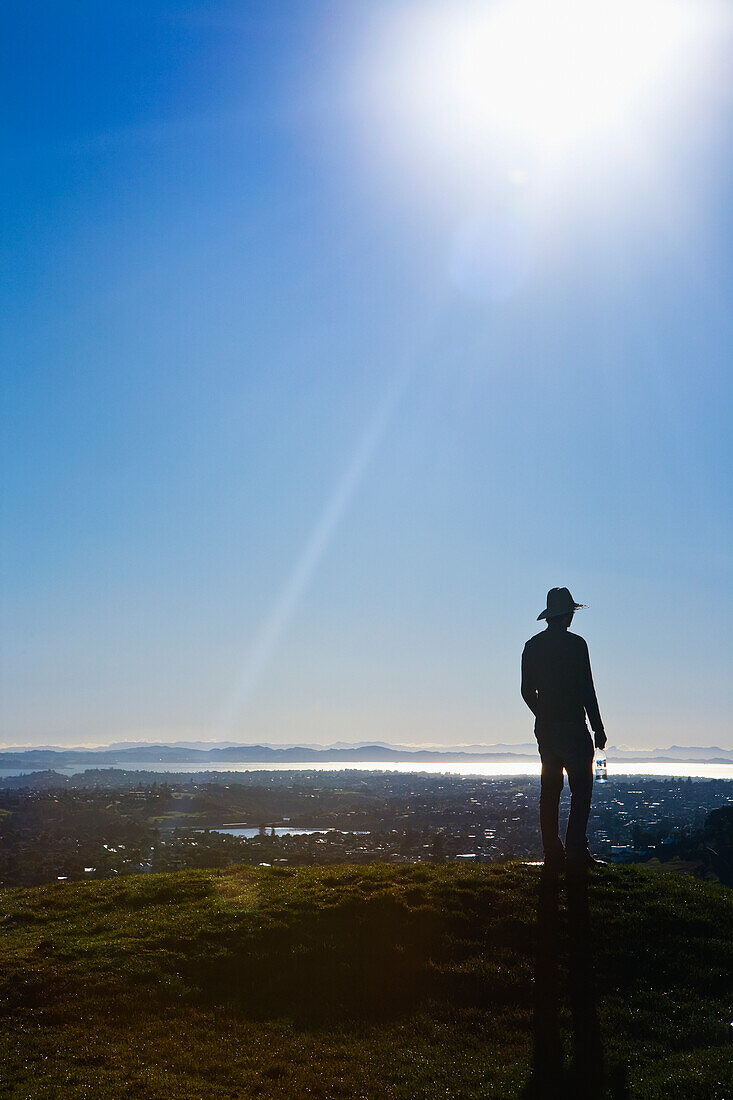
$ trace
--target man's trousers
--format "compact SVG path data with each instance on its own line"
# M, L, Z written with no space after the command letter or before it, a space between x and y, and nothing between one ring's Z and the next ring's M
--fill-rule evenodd
M540 819L544 856L551 859L561 855L563 848L559 835L559 801L564 782L563 770L567 772L571 795L571 805L566 834L565 850L569 858L582 858L587 851L587 825L590 809L593 781L593 743L586 725L557 725L545 727L536 732L542 764L541 776Z

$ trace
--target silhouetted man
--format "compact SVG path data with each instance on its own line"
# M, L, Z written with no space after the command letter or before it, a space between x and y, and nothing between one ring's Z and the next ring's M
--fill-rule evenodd
M567 588L553 588L548 593L546 606L537 619L547 619L547 628L525 644L522 659L522 697L535 715L535 731L542 763L541 777L540 820L546 869L551 870L582 870L595 863L588 850L586 832L592 792L594 747L586 723L586 714L594 732L595 747L605 748L606 738L594 689L587 644L584 639L568 630L576 610L586 605L576 604ZM563 785L563 769L567 772L571 793L571 806L564 849L559 836L559 800Z

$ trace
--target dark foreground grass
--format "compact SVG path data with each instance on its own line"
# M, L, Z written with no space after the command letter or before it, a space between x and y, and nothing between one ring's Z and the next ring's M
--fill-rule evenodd
M0 1012L0 1096L18 1098L265 1098L334 1097L402 1100L550 1095L550 1079L533 1071L537 911L540 888L539 869L514 864L479 868L400 866L234 870L134 877L118 880L0 892ZM563 1072L562 1095L571 1095L698 1100L733 1100L728 1022L733 1018L733 894L722 887L633 867L594 871L588 890L593 976L585 991L598 1010L605 1069L600 1092ZM568 1008L566 902L560 894L559 1032L569 1066L580 1027Z

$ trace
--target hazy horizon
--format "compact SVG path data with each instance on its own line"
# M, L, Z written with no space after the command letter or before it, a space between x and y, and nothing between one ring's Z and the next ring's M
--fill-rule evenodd
M103 751L108 750L115 751L152 747L209 750L223 748L244 748L261 747L269 749L313 749L321 751L380 747L393 752L403 751L407 754L419 751L449 754L453 751L457 754L508 753L521 750L520 755L536 756L536 742L533 737L532 741L516 742L486 742L482 744L408 743L393 743L376 740L323 742L286 741L278 742L242 742L203 740L170 741L166 742L142 740L97 743L93 742L63 745L53 744L0 745L0 753L35 751ZM732 753L733 749L718 745L693 746L687 745L628 745L608 742L607 750L612 755L614 751L625 753L662 753L666 751L715 752Z
M600 707L611 745L733 747L733 609L731 213L731 18L723 4L652 1L618 5L620 37L591 35L585 54L568 43L579 67L557 85L568 44L552 22L528 41L530 64L501 60L501 43L517 41L516 5L440 0L263 4L172 0L144 5L49 5L40 16L12 3L7 14L4 224L2 467L2 739L8 746L146 741L532 743L532 717L519 695L520 656L551 586L566 586L583 605L571 628L588 640ZM484 10L507 17L487 26Z

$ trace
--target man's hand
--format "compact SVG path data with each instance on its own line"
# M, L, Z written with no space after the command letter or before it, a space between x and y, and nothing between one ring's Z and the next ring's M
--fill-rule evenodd
M602 732L595 732L594 737L594 741L596 749L603 750L607 743L607 738L605 732L601 731Z

